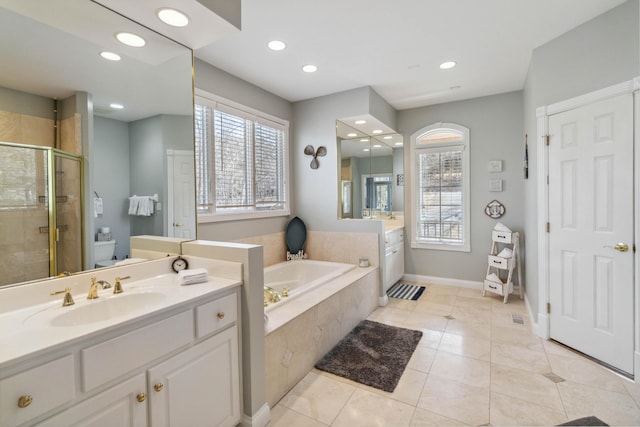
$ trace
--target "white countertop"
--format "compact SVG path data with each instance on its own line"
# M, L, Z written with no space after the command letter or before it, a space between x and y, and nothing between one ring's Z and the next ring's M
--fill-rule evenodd
M63 294L56 295L46 302L37 301L34 305L20 307L0 313L0 369L6 364L17 362L23 358L89 338L117 328L135 323L153 315L172 310L200 298L222 292L240 285L240 280L213 276L210 269L208 281L197 284L181 286L175 273L168 273L142 278L136 281L122 281L124 292L120 294L113 294L113 288L98 290L99 299L88 300L85 293L78 289L72 289L75 305L62 307ZM105 319L92 319L87 322L65 326L53 326L54 320L75 310L89 311L85 307L100 304L108 304L113 307L118 307L117 298L131 298L133 309L111 315ZM48 294L52 286L44 281L41 287L41 292ZM0 290L0 298L3 298L3 290ZM155 298L147 298L153 292Z

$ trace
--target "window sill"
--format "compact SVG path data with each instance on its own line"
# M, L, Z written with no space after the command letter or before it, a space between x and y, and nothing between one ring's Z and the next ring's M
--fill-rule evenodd
M258 211L226 213L210 214L198 214L197 219L198 224L218 222L232 221L254 219L267 218L283 216L290 216L290 209L285 210Z
M411 241L411 248L418 249L448 251L467 252L471 252L470 244L460 244L460 245L441 243L426 243Z

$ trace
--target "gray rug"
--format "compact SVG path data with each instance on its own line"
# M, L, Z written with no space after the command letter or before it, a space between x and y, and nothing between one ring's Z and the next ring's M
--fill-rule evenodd
M316 368L357 382L389 392L393 392L422 335L422 331L410 330L365 320L359 324L316 364Z
M569 421L558 425L561 426L609 426L598 418L594 416L590 416Z

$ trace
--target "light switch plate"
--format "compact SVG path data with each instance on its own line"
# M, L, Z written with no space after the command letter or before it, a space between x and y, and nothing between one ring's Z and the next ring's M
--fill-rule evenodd
M489 191L494 192L499 192L503 191L502 188L502 180L500 179L492 179L490 180L489 181Z
M493 173L498 172L502 172L502 160L490 160L489 163L488 167L488 171Z

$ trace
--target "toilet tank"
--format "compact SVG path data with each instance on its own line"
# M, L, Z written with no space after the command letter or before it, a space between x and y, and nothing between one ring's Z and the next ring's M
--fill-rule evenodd
M95 260L112 260L115 250L116 240L111 240L107 241L94 241L94 254Z

